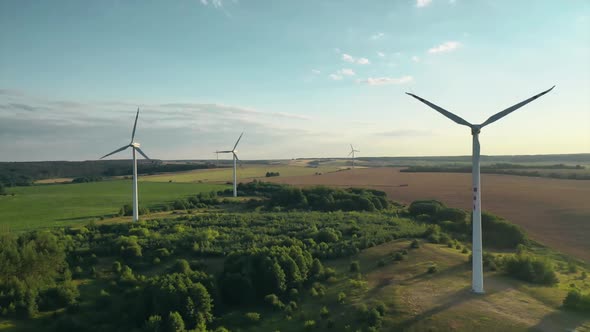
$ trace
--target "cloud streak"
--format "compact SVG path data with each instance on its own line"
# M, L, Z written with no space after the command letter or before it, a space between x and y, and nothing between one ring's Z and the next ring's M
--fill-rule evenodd
M423 8L429 6L432 2L432 0L416 0L416 7L419 8Z
M372 86L391 85L405 84L409 83L413 81L413 77L411 76L404 76L399 78L389 77L376 77L374 78L370 77L366 79L361 80L357 80L358 83L365 84Z
M428 53L433 54L445 53L454 51L460 47L461 45L462 44L456 41L449 41L444 43L437 46L433 47L428 50Z

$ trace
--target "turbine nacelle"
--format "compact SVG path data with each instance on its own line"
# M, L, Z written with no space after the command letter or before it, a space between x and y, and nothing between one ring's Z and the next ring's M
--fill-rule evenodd
M133 143L130 143L130 147L131 146L135 148L139 148L140 147L140 143L135 142L131 142Z

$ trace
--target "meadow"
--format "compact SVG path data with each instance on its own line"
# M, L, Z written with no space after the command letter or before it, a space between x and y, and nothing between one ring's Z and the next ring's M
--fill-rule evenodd
M0 196L0 228L4 230L19 231L75 224L98 220L102 217L116 215L122 206L131 203L131 180L115 180L98 182L74 184L37 185L24 187L13 187L8 190L15 195ZM218 191L229 187L225 185L215 184L169 183L144 182L138 186L140 202L140 207L151 207L203 192Z
M266 172L277 172L281 175L274 178L279 178L295 176L314 175L317 173L328 173L337 171L341 168L337 166L324 166L314 167L300 166L288 164L266 165L267 164L254 165L248 164L237 168L237 172L238 182L244 182L255 179L266 179ZM219 169L210 169L160 174L156 175L142 176L139 180L145 182L183 182L187 183L196 182L231 182L233 175L233 168L221 168Z

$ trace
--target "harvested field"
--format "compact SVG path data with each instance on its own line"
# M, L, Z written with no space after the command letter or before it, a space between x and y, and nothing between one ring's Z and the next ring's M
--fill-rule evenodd
M482 208L523 227L533 239L588 262L590 261L590 199L590 181L553 179L502 175L482 174ZM274 182L285 183L301 186L317 185L369 187L385 191L391 199L405 203L420 199L437 199L451 206L470 210L471 174L447 173L400 173L398 168L369 168L351 170L320 175L300 176L267 179Z

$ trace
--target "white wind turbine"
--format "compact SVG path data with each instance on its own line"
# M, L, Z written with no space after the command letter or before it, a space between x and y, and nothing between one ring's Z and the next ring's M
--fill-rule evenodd
M134 139L136 128L139 113L139 109L138 107L132 133L131 141L129 144L122 147L100 158L101 159L107 157L116 153L124 150L130 147L132 148L133 164L133 181L132 185L133 189L133 220L134 222L138 221L138 194L137 171L137 166L136 151L140 153L144 157L149 160L151 159L140 149L140 143L134 142Z
M237 153L236 146L237 148L239 142L243 135L243 132L242 132L235 144L232 150L221 151L217 151L217 153L232 153L233 161L233 197L237 197L237 171L236 166L237 168L237 162L239 159L237 155Z
M351 150L351 151L348 155L348 156L352 156L352 169L354 169L355 153L356 152L360 152L359 150L355 150L352 144L350 144Z
M483 281L482 248L481 209L480 170L480 146L478 137L481 129L486 126L496 121L536 99L551 91L555 86L530 98L512 106L490 117L481 124L472 124L460 117L428 101L410 93L407 94L417 99L458 124L466 126L471 128L472 140L473 144L472 161L473 201L472 227L472 292L484 294Z

